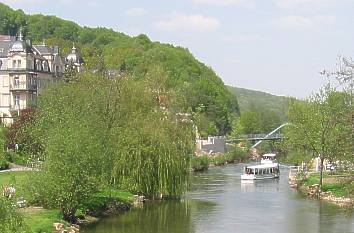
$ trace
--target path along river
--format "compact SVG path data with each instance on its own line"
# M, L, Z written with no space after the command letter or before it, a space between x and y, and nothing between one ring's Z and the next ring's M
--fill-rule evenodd
M304 197L288 185L288 169L281 168L281 178L276 180L264 180L251 183L241 183L240 177L244 164L238 164L221 167L210 168L207 172L193 174L191 180L191 188L180 201L147 202L142 209L135 209L121 215L104 219L97 224L83 230L84 233L230 233L234 232L245 233L354 233L354 211L343 210L329 203Z

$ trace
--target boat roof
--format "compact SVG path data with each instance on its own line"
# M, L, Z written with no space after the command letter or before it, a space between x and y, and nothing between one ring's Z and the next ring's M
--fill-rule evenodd
M271 168L278 167L278 163L274 163L270 164L262 164L258 165L246 166L246 168L254 169L258 168L256 169L260 169Z
M274 153L269 153L267 154L263 154L262 157L274 157L277 155Z

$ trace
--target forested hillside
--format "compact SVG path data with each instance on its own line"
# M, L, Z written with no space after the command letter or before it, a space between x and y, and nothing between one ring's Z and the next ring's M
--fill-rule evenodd
M145 35L131 37L111 29L82 27L75 23L52 16L45 16L40 14L28 15L21 10L13 10L0 2L0 34L7 34L16 35L21 28L26 37L32 39L34 44L44 42L48 45L59 45L61 49L61 54L65 55L71 48L74 42L83 55L87 70L103 73L108 73L122 76L126 75L138 79L154 79L157 86L161 81L168 89L163 91L177 93L185 103L176 111L191 112L202 135L217 134L224 134L231 131L231 118L239 113L238 104L235 96L231 94L221 80L212 69L195 59L193 55L187 49L157 42L153 42Z
M230 91L236 95L239 105L241 113L242 112L250 111L256 109L273 112L282 120L287 120L287 113L290 101L290 97L278 96L274 95L264 92L235 87L227 86Z

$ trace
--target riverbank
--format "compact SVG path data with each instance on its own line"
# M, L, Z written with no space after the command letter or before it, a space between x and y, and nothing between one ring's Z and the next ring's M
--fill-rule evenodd
M324 173L323 183L322 190L320 190L319 183L319 173L312 173L301 179L297 179L297 189L302 193L310 197L317 198L330 202L338 206L346 208L354 208L354 180L352 175L344 174L338 174Z
M211 166L222 166L227 164L238 163L243 162L250 159L250 155L248 154L246 150L241 149L237 149L232 151L225 154L202 155L198 156L193 156L191 159L191 170L195 172L208 170L207 169Z
M0 174L0 187L4 188L6 186L15 188L15 192L10 199L18 206L18 211L22 216L25 223L28 227L30 231L35 233L40 232L53 232L55 223L61 227L67 228L72 225L64 221L63 217L58 209L49 209L38 206L33 206L32 199L33 201L33 193L28 192L27 188L30 183L30 176L33 171L2 171ZM104 190L97 193L90 198L77 210L76 215L77 216L79 225L90 224L99 220L107 216L119 214L130 209L133 205L142 200L130 193L114 189L107 189L109 190ZM19 199L24 200L23 204L19 205L18 202Z

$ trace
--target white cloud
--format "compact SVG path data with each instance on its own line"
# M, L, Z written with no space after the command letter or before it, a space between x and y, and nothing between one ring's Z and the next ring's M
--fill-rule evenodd
M250 8L254 7L256 4L254 0L192 0L192 2L200 4L214 5L219 6L238 6Z
M278 7L288 9L316 9L327 8L335 5L341 3L348 1L349 0L275 0Z
M197 31L201 32L210 31L214 30L219 27L220 24L218 20L214 18L205 16L198 14L189 15L183 14L173 14L166 20L162 20L158 21L155 25L158 29L168 31Z
M131 16L141 16L146 14L146 10L143 8L130 8L132 9L128 9L125 13L126 15Z
M302 30L307 29L316 29L323 26L329 26L334 24L336 20L337 19L333 16L315 16L309 17L294 15L288 15L290 16L283 17L273 20L273 24L282 29L298 29Z
M231 43L243 44L254 43L262 39L263 38L259 35L255 34L241 34L241 35L225 37L222 39L226 42Z

